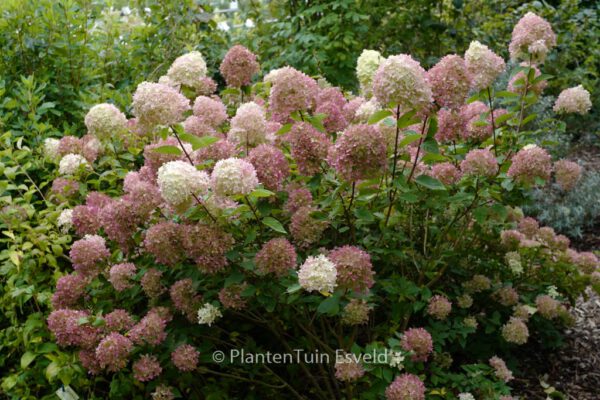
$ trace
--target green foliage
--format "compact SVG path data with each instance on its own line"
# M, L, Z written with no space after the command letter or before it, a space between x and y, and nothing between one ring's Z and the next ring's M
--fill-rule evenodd
M50 111L48 123L66 132L80 132L84 114L91 105L110 100L123 108L130 101L131 89L144 79L157 81L175 58L190 50L199 50L211 60L218 60L227 42L224 36L216 30L209 4L195 0L139 0L132 2L105 0L100 1L82 0L7 0L0 3L0 46L3 50L0 56L0 78L5 80L8 108L17 104L11 97L19 97L15 91L22 77L32 76L39 86L38 96L42 94ZM120 9L125 5L131 6L128 14ZM214 72L219 65L211 64L209 68ZM9 114L7 124L13 124ZM28 103L20 107L29 107Z

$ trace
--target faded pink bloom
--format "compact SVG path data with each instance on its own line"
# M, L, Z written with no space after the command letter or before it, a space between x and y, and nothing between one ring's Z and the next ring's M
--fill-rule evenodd
M69 275L66 275L58 279L55 291L52 297L52 306L55 310L73 307L84 295L88 280L79 274L74 273Z
M224 78L228 86L240 88L239 87L250 85L253 76L259 72L260 67L256 59L256 55L249 51L246 47L239 45L235 45L227 52L220 66L220 71Z
M500 379L506 382L513 380L513 375L511 371L507 367L505 363L501 358L495 356L489 359L489 364L495 369L495 375Z
M345 130L329 150L328 162L343 179L354 182L358 180L373 178L381 175L385 169L387 160L386 155L386 143L381 131L372 125L360 124L351 126Z
M547 54L556 44L556 36L552 29L551 25L544 19L531 12L527 12L518 22L513 29L511 42L509 46L509 51L512 59L523 59L527 60L531 56L533 62L543 62Z
M567 191L572 190L578 182L581 177L582 171L582 167L575 162L566 160L560 160L555 162L553 168L554 170L556 183L564 190Z
M414 361L426 361L429 355L433 350L433 342L430 333L422 328L410 328L404 332L401 342L401 347L408 352L412 352L412 357L410 358Z
M132 368L134 375L135 379L141 382L146 382L152 380L158 376L159 376L162 371L160 364L155 356L147 354L140 356L140 358L133 364Z
M255 262L258 271L262 274L272 273L278 276L284 275L290 270L296 268L296 263L297 257L296 252L292 244L285 238L274 238L265 243L255 257Z
M582 85L577 85L579 86L563 90L560 94L555 103L553 109L557 114L570 113L576 113L582 115L584 115L588 113L592 106L590 94Z
M476 149L469 152L461 163L461 169L464 174L471 175L489 177L494 176L498 171L498 164L495 157L489 149Z
M294 125L286 137L290 143L292 155L296 162L299 172L309 176L321 172L321 163L326 159L330 142L328 138L322 133L317 131L311 124L304 122L294 124Z
M193 112L194 116L198 117L201 121L215 129L225 122L228 118L226 108L222 101L217 97L212 97L200 96L195 99L193 107Z
M193 345L184 344L177 347L171 354L171 359L176 368L182 371L187 372L192 371L197 368L200 353L196 349Z
M463 105L467 98L470 87L470 76L468 72L464 61L462 57L453 54L444 57L434 66L427 72L427 78L432 89L434 101L441 107L446 107L452 109L458 109Z
M110 255L110 253L103 238L97 235L87 235L83 238L73 243L69 255L73 264L73 268L85 277L95 277L100 271L101 265Z
M386 388L385 392L386 400L425 400L425 393L426 389L424 383L415 375L406 373L396 377L394 381Z
M381 62L373 79L373 92L378 101L382 104L386 105L390 103L394 103L398 105L401 110L408 111L413 109L420 111L424 108L428 107L433 100L432 95L432 91L427 80L425 71L421 66L419 62L415 60L409 55L401 54L402 55L391 56Z
M452 308L452 303L445 296L439 295L435 295L430 298L427 309L427 313L433 317L439 320L445 320L451 312Z
M335 264L337 271L337 281L338 287L349 289L359 292L366 292L374 283L373 277L374 273L370 255L366 252L354 246L342 246L333 250L328 254L328 258Z
M302 112L311 108L318 91L318 86L315 80L301 72L291 67L284 67L276 71L274 75L269 74L269 80L272 84L269 99L270 108L272 113L281 115L287 117L294 111L298 111Z
M255 168L258 179L266 189L277 191L281 190L283 186L283 181L289 176L290 170L289 164L282 151L275 147L267 144L262 144L251 150L247 159L250 161Z
M184 314L189 321L194 322L197 318L197 313L198 309L201 305L202 296L198 294L196 289L193 286L193 282L189 277L178 281L173 284L170 289L170 296L176 310L177 310Z
M472 79L471 83L471 87L478 90L484 89L490 87L495 80L505 70L505 63L503 59L492 51L486 46L477 41L472 41L464 56L467 69Z
M444 162L433 165L431 169L431 176L437 179L441 182L446 185L452 185L458 182L462 176L461 172L453 163L449 162Z
M530 183L535 183L536 178L547 180L550 178L552 167L551 157L546 150L534 145L528 145L523 148L513 156L511 165L507 173L508 176L512 177L521 182Z
M108 280L113 286L119 292L127 289L133 287L133 283L131 281L135 275L136 271L137 271L135 265L132 263L120 263L122 264L117 264L111 267Z
M96 358L102 368L110 372L116 372L126 367L133 345L130 339L116 332L112 332L100 341L95 351Z

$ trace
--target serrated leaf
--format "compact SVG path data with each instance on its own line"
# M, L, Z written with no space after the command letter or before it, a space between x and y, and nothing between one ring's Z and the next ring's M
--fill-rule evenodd
M382 120L383 119L392 115L392 112L388 110L380 110L371 115L371 116L368 120L369 125L370 124L375 124Z
M285 234L287 233L283 226L279 221L272 217L267 217L263 218L262 223L277 232Z
M153 150L154 152L162 154L166 154L181 155L182 153L181 149L175 146L167 145L165 146L161 146L154 149Z
M438 180L434 178L427 175L419 175L415 180L418 184L432 190L446 190L445 186Z

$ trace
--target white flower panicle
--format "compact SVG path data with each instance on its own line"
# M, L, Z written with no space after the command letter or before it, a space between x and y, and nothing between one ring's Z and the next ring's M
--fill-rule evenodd
M194 166L183 161L172 161L164 164L159 168L158 173L157 182L162 196L165 201L171 205L176 206L184 205L191 201L193 195L201 196L207 193L209 186L209 178L206 172L197 170Z
M217 319L222 317L222 314L219 308L209 303L205 303L202 307L200 307L197 314L198 318L198 323L202 325L207 325L210 327Z
M86 159L82 156L78 154L74 154L70 153L65 155L59 162L59 173L62 175L73 175L77 173L81 168L88 168L89 165Z
M325 256L323 254L318 256L309 256L299 270L298 275L300 286L307 291L316 291L330 293L334 290L337 285L337 270L334 263Z

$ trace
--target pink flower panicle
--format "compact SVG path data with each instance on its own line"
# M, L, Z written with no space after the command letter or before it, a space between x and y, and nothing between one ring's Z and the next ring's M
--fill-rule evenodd
M197 319L197 312L199 307L201 306L202 296L197 293L193 286L193 282L189 277L178 281L173 284L170 289L170 296L176 310L180 311L189 320L193 322Z
M284 275L290 270L296 268L297 257L296 252L292 244L286 238L274 238L265 243L255 257L255 262L258 272L262 274L272 273L278 276Z
M406 373L396 377L394 381L386 388L385 392L386 400L424 400L426 388L423 382L415 375Z
M183 260L182 247L181 241L182 231L181 226L174 222L168 221L164 222L160 222L150 227L146 232L143 244L145 250L155 257L156 262L167 265L172 266Z
M465 103L470 89L470 76L468 72L463 58L457 55L448 55L443 58L427 72L427 79L432 88L433 96L437 104L441 107L446 107L452 109L458 109Z
M553 166L555 177L556 182L562 190L568 191L572 190L576 185L581 177L582 171L582 167L575 162L566 160L560 160L555 162Z
M158 345L164 341L167 335L165 330L166 328L166 322L157 312L148 312L144 318L132 327L128 333L128 336L135 344L140 345L146 344L154 346Z
M225 122L228 118L226 108L222 101L218 98L204 96L200 96L195 99L193 107L193 115L200 119L201 122L215 129Z
M55 291L52 297L52 307L56 310L72 307L76 305L79 300L84 296L88 280L78 273L73 273L75 274L66 275L58 279Z
M85 277L95 277L100 271L101 265L110 255L110 253L103 238L97 235L87 235L83 238L73 243L69 255L73 264L73 268Z
M433 342L430 333L422 328L410 328L404 332L401 342L401 347L408 352L412 352L411 360L415 361L426 361L428 357L433 351Z
M335 264L337 271L337 282L339 287L345 288L359 292L366 292L374 283L373 277L374 273L370 255L366 252L354 246L343 246L333 250L328 254L328 258Z
M489 364L494 368L496 377L497 377L505 382L509 382L513 379L513 375L511 371L507 367L505 363L501 358L495 356L489 359Z
M158 360L154 355L144 354L133 364L132 368L134 375L135 379L141 382L146 382L152 380L160 375L162 369Z
M199 360L199 353L193 345L184 344L177 347L171 354L171 360L177 369L184 372L188 372L193 371L197 367Z
M415 60L409 55L401 54L402 55L391 56L381 62L373 79L373 92L379 103L386 105L390 103L395 103L405 112L414 109L419 111L429 106L433 100L431 88L428 83L425 70L421 66L419 62Z
M452 308L452 303L445 296L439 295L435 295L430 298L427 309L427 313L433 317L439 320L445 320L451 312Z
M256 55L249 51L246 47L239 45L235 45L227 52L220 66L220 71L224 78L228 86L239 88L250 84L253 76L254 75L259 72L260 67L256 59Z
M257 177L266 189L278 191L282 189L284 180L289 176L290 170L289 164L282 151L275 147L267 144L261 144L250 151L248 158L256 170Z
M271 112L277 114L287 117L294 111L303 111L311 108L317 95L318 87L316 81L303 73L291 67L284 67L276 71L278 72L272 76L272 87L270 92L269 101Z
M293 157L296 162L299 172L309 176L321 172L321 163L326 159L330 143L327 137L322 133L317 131L311 124L304 122L294 124L294 125L286 137L291 146L291 152Z
M489 177L494 176L498 171L498 164L496 159L491 151L487 149L474 149L469 152L461 163L461 171L467 175L471 175Z
M131 340L124 336L113 331L100 341L95 351L96 358L102 368L110 372L116 372L124 368L127 364L131 352L133 348L133 344Z
M552 167L551 157L546 150L532 144L531 146L526 146L517 152L512 159L512 163L507 173L507 175L521 182L535 183L536 178L547 180L550 178Z
M129 288L133 287L133 283L131 281L134 277L137 270L133 263L120 263L112 266L109 272L109 276L108 280L113 286L115 290L120 292Z
M385 169L387 160L386 155L386 143L384 138L379 129L372 125L362 124L351 126L343 132L334 145L330 147L328 158L329 163L343 179L354 182L360 180L376 177L382 174Z
M509 46L509 51L512 59L529 59L531 54L532 61L539 62L543 62L547 54L556 44L556 36L552 29L551 25L544 19L529 11L520 19L513 29L511 42Z

